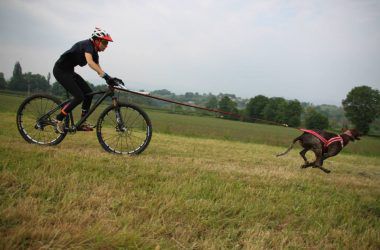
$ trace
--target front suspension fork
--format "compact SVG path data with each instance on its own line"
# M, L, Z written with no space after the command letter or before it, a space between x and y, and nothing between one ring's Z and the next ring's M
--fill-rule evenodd
M112 99L112 103L115 108L115 112L117 127L116 127L119 132L125 132L126 130L125 125L124 127L124 123L120 110L120 106L119 108L118 102L116 97L113 97Z

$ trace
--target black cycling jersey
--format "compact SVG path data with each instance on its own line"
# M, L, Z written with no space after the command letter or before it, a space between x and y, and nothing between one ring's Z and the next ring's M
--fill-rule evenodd
M98 53L95 49L94 45L91 39L87 39L76 43L68 50L62 54L56 63L57 66L63 69L72 69L76 66L78 65L82 67L86 65L87 63L85 56L85 52L92 54L93 60L94 62L98 64L99 62L99 58Z
M91 54L95 63L99 64L99 58L98 53L95 49L94 45L91 39L87 39L76 43L68 50L64 53L63 53L55 64L53 71L53 73L57 81L74 97L69 104L65 106L57 116L57 120L62 120L65 115L73 110L77 105L83 101L82 108L83 113L87 112L90 107L92 99L92 96L87 96L86 94L92 91L90 87L83 78L74 72L74 68L78 65L82 67L86 65L87 61L85 57L86 52Z

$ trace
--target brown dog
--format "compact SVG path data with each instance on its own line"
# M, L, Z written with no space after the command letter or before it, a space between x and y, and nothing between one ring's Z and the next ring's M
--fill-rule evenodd
M288 153L293 147L298 140L303 149L300 154L306 163L300 167L302 168L315 167L322 169L325 173L330 173L330 170L324 168L323 165L324 160L328 158L336 155L351 141L360 140L361 134L355 129L351 129L345 130L345 132L339 135L331 133L321 130L311 130L299 129L304 132L302 135L294 139L292 144L290 146L286 151L282 153L277 155L277 157L282 156ZM316 157L315 161L310 163L307 159L305 155L308 150L313 150Z

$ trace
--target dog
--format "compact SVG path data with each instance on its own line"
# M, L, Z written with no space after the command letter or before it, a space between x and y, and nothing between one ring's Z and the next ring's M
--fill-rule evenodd
M277 157L285 155L293 148L294 145L298 140L303 149L300 153L301 157L304 159L305 163L300 168L306 168L311 167L320 169L326 173L330 173L331 171L323 167L323 163L327 158L332 157L336 155L351 141L359 140L362 135L358 130L354 129L342 129L343 133L339 135L321 130L313 130L299 129L304 132L301 136L295 138L289 148L284 152L277 155ZM315 161L310 163L305 155L309 150L313 151L316 157Z

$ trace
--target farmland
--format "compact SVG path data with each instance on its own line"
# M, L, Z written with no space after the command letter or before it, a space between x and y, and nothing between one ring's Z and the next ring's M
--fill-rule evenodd
M325 166L333 172L328 175L317 169L300 170L301 160L296 149L287 156L278 159L274 155L284 150L299 131L287 128L225 120L209 117L186 116L146 110L152 120L154 133L151 143L144 153L135 157L113 155L103 151L97 141L95 133L78 133L67 136L61 144L55 147L42 147L26 143L17 132L15 121L15 113L23 98L11 95L0 95L0 248L142 248L146 249L191 248L199 249L316 248L328 248L378 249L380 245L380 139L365 137L360 141L349 145L342 154L326 161Z

